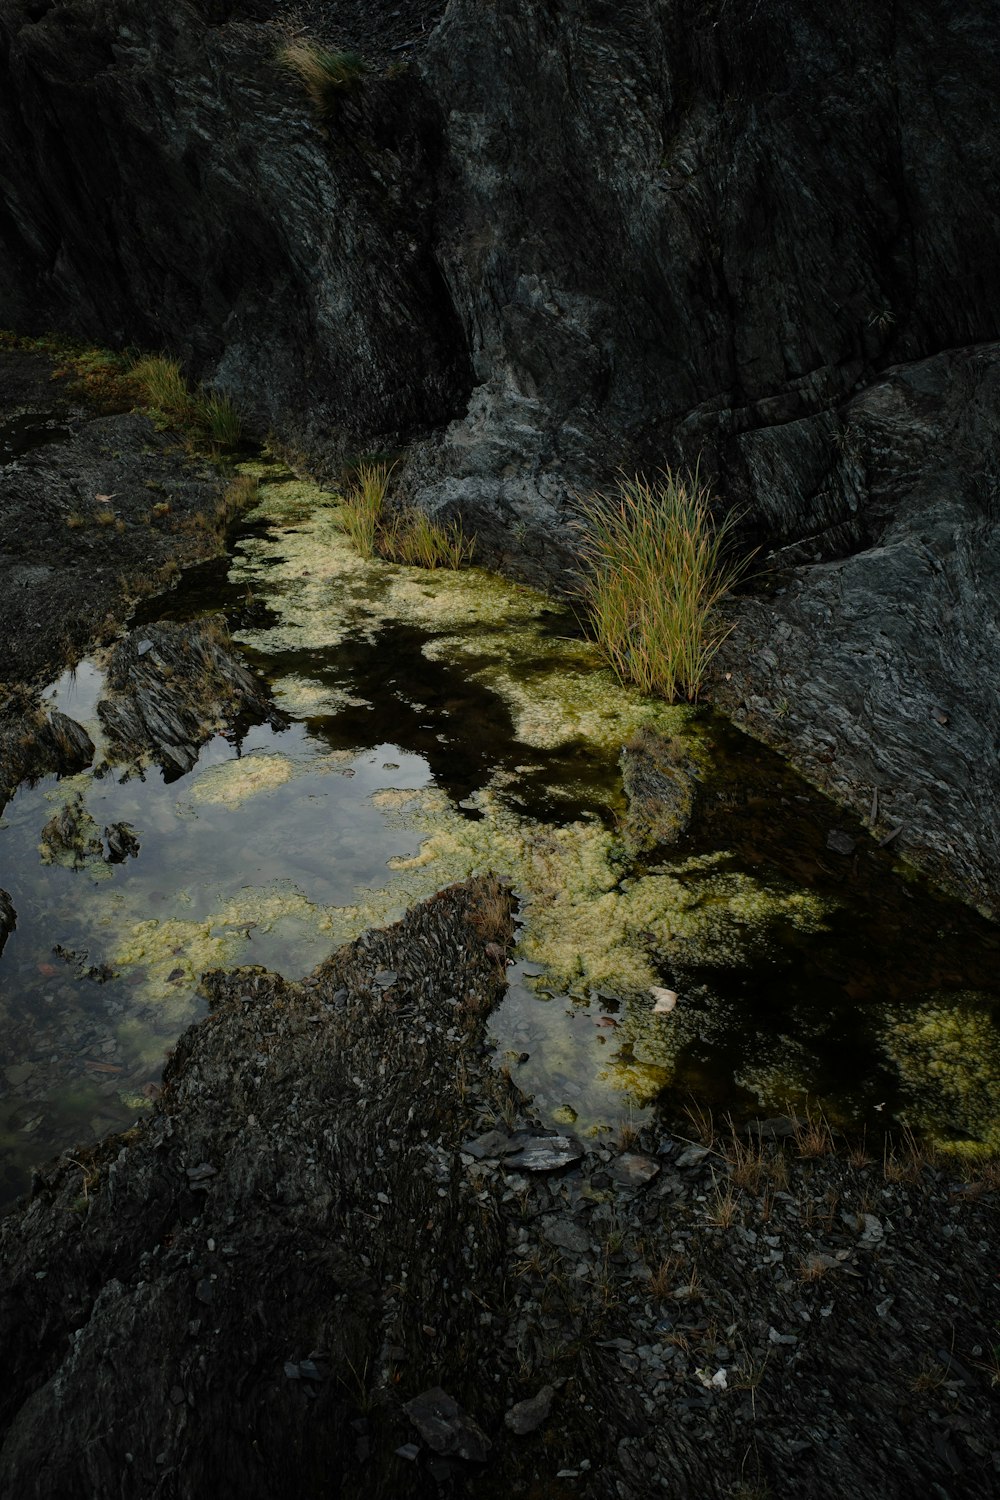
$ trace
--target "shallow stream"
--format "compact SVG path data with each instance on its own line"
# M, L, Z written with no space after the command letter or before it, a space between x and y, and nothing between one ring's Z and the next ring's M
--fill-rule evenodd
M0 1201L22 1190L33 1163L132 1122L151 1106L166 1051L203 1008L197 979L208 968L256 962L298 978L336 945L456 879L490 867L511 881L520 899L520 941L507 998L492 1022L499 1064L509 1066L544 1122L599 1132L659 1108L676 1114L690 1098L741 1114L823 1107L835 1122L877 1129L894 1118L963 1149L999 1144L998 929L894 867L894 858L756 744L716 717L669 707L621 689L601 667L572 614L533 592L476 570L437 574L358 559L339 528L337 499L276 466L259 465L260 504L239 529L228 558L190 569L167 594L145 601L134 623L222 611L252 665L266 677L290 726L253 728L239 743L211 740L190 775L168 782L153 768L141 778L110 770L21 788L0 824L0 885L11 892L18 919L0 962ZM621 746L644 727L673 737L697 786L694 819L677 844L637 856L622 838ZM95 852L68 868L43 847L42 828L64 801L80 795L99 829L124 821L136 831L139 853L116 864ZM47 698L86 726L100 747L101 659L91 659L52 685ZM654 986L677 993L673 1010L654 1011Z

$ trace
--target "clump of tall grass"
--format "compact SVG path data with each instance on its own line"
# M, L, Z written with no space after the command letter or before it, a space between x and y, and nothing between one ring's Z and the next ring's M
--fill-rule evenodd
M143 403L173 418L187 418L191 411L191 399L186 380L177 361L161 355L150 355L140 359L132 366L131 379Z
M369 559L379 556L397 563L429 569L444 568L457 569L472 559L474 541L464 535L461 519L439 523L417 508L399 511L388 517L384 511L391 467L381 463L359 465L353 481L342 494L340 516L341 524L360 554Z
M178 362L163 355L149 355L140 359L131 367L130 380L140 402L172 423L181 424L201 431L213 447L227 449L238 448L243 432L243 414L229 393L210 390L199 386L192 392Z
M734 516L715 521L708 487L695 475L684 478L667 469L653 483L640 476L620 478L613 494L596 494L580 502L584 539L582 551L588 573L582 589L597 645L621 681L635 683L643 692L664 696L669 701L697 699L707 668L729 631L719 616L719 604L745 570L747 560L733 560L729 554Z
M305 38L291 40L280 49L276 57L280 65L299 80L318 114L325 118L333 112L340 97L355 88L368 70L364 60L356 53L331 50Z
M216 445L223 448L237 448L243 433L243 413L227 392L205 391L200 388L194 400L195 416L205 428L210 439Z

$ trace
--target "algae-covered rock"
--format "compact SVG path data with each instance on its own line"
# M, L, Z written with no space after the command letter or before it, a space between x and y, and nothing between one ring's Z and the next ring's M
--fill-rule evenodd
M90 861L102 859L103 847L97 824L84 805L82 794L76 793L51 817L42 830L39 851L43 864L59 864L71 869L79 869Z

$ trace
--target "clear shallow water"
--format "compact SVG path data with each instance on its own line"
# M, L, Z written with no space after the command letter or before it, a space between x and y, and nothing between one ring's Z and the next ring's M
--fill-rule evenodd
M493 1022L498 1052L548 1121L607 1129L656 1105L676 1109L692 1092L725 1108L773 1112L813 1096L844 1122L880 1124L895 1114L949 1139L994 1139L997 1109L996 928L907 882L861 837L851 858L827 849L828 832L851 824L732 728L623 693L599 670L573 619L537 596L479 574L433 575L359 561L343 541L329 497L292 481L268 483L228 562L193 568L167 596L144 603L138 621L224 609L238 640L292 719L287 730L253 729L238 746L216 737L190 774L167 785L155 769L127 781L116 771L21 789L0 827L0 884L12 893L19 921L0 962L0 1196L19 1192L32 1162L135 1120L150 1103L166 1050L202 1009L197 976L215 966L257 962L299 977L337 944L454 879L490 866L511 880L523 901L521 941L507 999ZM624 807L618 762L620 743L644 723L676 736L699 780L695 819L677 849L630 859L616 832ZM141 842L138 856L113 866L95 854L74 870L42 862L41 831L55 810L79 794L99 829L127 821ZM100 662L88 662L53 685L52 701L92 729L102 686ZM681 996L671 1015L654 1015L649 987L660 982Z

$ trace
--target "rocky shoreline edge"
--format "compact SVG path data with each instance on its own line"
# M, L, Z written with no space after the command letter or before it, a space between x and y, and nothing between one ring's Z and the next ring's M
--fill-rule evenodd
M487 876L440 893L387 930L366 933L296 984L259 969L206 976L213 1010L179 1042L151 1120L38 1173L30 1197L0 1226L0 1320L7 1371L0 1411L2 1488L23 1496L146 1495L543 1496L838 1496L848 1492L959 1497L987 1494L997 1469L996 1169L962 1181L954 1164L910 1150L876 1152L834 1141L821 1122L772 1121L749 1131L630 1132L613 1144L546 1132L485 1044L487 1016L504 989L504 957L512 938L510 893Z

